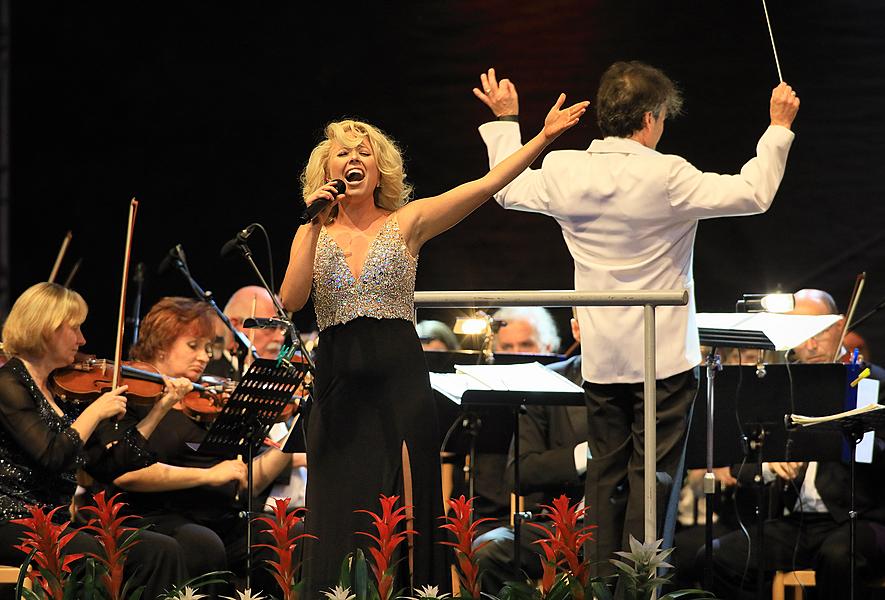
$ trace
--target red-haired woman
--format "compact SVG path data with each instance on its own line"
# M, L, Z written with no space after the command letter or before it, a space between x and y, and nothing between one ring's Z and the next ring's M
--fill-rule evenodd
M129 492L127 499L134 513L142 515L144 524L177 540L184 549L189 572L194 575L216 570L231 570L241 573L246 556L246 522L240 515L241 507L236 494L246 486L246 466L240 459L224 460L194 451L192 445L202 443L207 431L207 426L190 418L177 405L161 420L147 445L160 462L145 469L130 472L117 479L116 484ZM133 358L150 363L167 376L199 380L211 357L216 318L210 306L204 302L178 297L166 297L153 306L142 322L139 339L131 353ZM291 462L291 457L274 448L253 459L254 489L257 495ZM262 567L253 574L253 588L268 592L276 587Z

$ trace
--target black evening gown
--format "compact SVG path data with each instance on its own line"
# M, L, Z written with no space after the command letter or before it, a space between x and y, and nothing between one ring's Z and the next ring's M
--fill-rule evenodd
M337 583L343 558L358 547L365 550L374 543L355 531L377 533L368 514L353 512L362 509L380 514L379 494L400 496L397 506L414 505L413 529L419 533L400 546L397 581L394 590L430 585L444 585L447 578L444 547L439 545L442 508L441 482L436 415L423 352L411 319L416 259L410 256L400 236L396 217L390 217L374 241L358 281L352 276L341 251L324 231L318 244L314 281L315 306L321 331L318 348L315 400L307 420L308 481L306 530L319 540L305 540L303 570L307 598L314 598Z

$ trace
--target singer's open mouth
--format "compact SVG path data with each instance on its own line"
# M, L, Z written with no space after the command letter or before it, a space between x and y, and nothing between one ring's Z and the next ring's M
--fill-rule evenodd
M364 180L365 174L361 169L353 168L346 171L345 177L346 181L351 182L358 182Z

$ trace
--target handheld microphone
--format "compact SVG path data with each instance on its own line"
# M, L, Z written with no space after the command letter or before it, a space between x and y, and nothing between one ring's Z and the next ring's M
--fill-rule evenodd
M227 256L235 248L246 243L247 240L258 224L251 224L244 229L238 232L235 237L224 244L220 252L220 256L223 258Z
M172 248L163 259L158 267L157 272L161 275L165 273L173 263L177 262L186 263L184 251L180 243L178 244Z
M319 198L306 208L300 219L300 224L306 224L310 222L333 201L326 198ZM329 182L330 184L334 184L336 189L336 196L345 193L346 185L344 181L340 179L335 179Z

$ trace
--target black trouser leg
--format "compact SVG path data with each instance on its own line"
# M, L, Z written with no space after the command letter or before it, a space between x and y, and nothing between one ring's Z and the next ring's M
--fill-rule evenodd
M644 447L644 387L643 383L627 384L602 384L584 383L588 412L588 442L592 457L588 464L586 480L586 498L590 509L589 522L601 525L585 548L595 575L605 575L614 572L608 560L614 552L626 546L630 535L642 540L644 536L644 479L643 475ZM656 391L657 411L657 470L674 476L687 426L687 413L697 391L697 380L692 370L657 381ZM626 508L618 502L619 488L626 480Z

